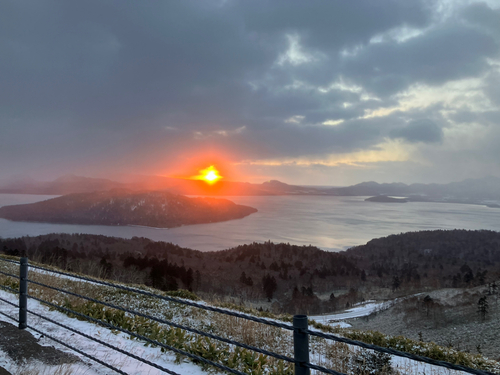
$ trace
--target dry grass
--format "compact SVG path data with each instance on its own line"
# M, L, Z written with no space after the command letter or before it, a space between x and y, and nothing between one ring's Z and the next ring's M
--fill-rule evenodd
M288 356L293 357L293 334L289 331L230 316L203 311L199 309L182 306L172 306L172 308L159 310L157 305L152 300L138 296L130 297L113 289L92 283L60 278L53 274L30 271L29 279L48 285L67 290L94 298L112 302L124 306L127 302L134 303L133 310L140 306L140 311L169 319L176 319L176 322L207 331L214 334L246 344L262 348ZM311 337L311 361L321 366L345 373L364 374L356 370L359 366L363 366L364 357L359 355L365 351L327 340ZM74 306L82 303L81 299L44 287L34 284L29 284L29 294L59 305L70 304ZM399 361L399 371L404 374L415 375L422 373L415 365L408 361L406 363ZM49 375L45 372L35 372L37 368L27 368L19 374L34 375ZM8 268L8 272L14 273L17 266L0 261L0 269ZM68 366L61 366L57 371L50 374L61 375L71 374ZM378 371L380 375L398 373L390 369ZM425 374L432 374L434 370L427 368ZM0 284L6 278L0 275ZM355 362L356 357L361 362Z
M279 353L285 353L289 351L286 346L290 340L291 332L286 331L278 328L261 324L241 318L219 314L213 314L210 319L218 334L236 341L249 345L260 347L267 347Z

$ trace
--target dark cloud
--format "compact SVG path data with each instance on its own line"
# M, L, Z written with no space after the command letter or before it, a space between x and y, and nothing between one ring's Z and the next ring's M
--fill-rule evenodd
M500 31L500 10L494 10L485 3L476 3L472 4L463 10L463 14L465 19L469 21L475 25L490 31L496 36Z
M449 115L454 122L459 124L464 123L471 123L475 122L484 125L490 125L496 127L500 124L500 110L495 110L485 111L480 113L472 112L469 110L463 109Z
M413 121L404 127L397 129L392 130L390 134L392 138L396 138L403 139L408 142L413 143L419 142L430 143L435 143L442 142L443 138L443 133L442 129L430 120L421 120L419 121Z
M500 106L500 69L496 69L498 71L490 73L487 77L486 82L486 86L484 91L490 101L496 106Z
M416 84L438 85L468 77L480 77L492 69L491 60L499 56L499 11L480 3L463 8L441 22L427 1L369 0L350 2L285 0L173 1L118 1L8 0L0 3L0 47L3 52L0 61L0 174L50 170L67 172L79 165L85 170L155 165L161 160L175 161L176 155L190 150L225 149L237 160L287 158L374 149L388 137L404 139L409 142L440 143L443 137L439 107L375 118L363 118L368 110L398 105L397 94ZM484 89L490 100L498 105L500 96L495 73L489 73L491 83ZM409 29L421 33L403 42L392 37ZM328 120L344 120L335 126L321 125ZM480 116L465 109L462 118Z
M448 81L477 76L486 71L489 67L485 57L493 57L498 54L498 42L494 37L475 28L456 24L451 24L439 27L404 43L399 43L392 41L373 44L354 56L345 60L345 70L354 80L380 95L390 95L405 89L412 84L419 83L434 85L442 84Z
M376 34L404 24L423 28L430 20L431 14L423 1L404 2L393 0L384 0L375 2L368 0L363 0L355 2L327 2L315 0L305 2L298 0L280 0L271 2L263 0L249 1L242 0L233 2L234 8L238 10L249 29L260 34L281 35L285 33L297 33L302 36L307 47L321 51L330 50L336 52L343 48L355 45L368 43L372 36Z
M370 3L354 5L312 2L305 6L303 2L232 2L227 6L202 6L197 2L109 2L91 1L85 2L41 1L36 4L32 2L7 2L1 12L5 17L2 29L2 45L7 57L2 67L2 101L15 113L28 111L37 116L52 116L55 111L69 112L89 125L122 127L143 118L165 113L176 118L185 118L185 122L235 122L249 103L257 110L268 101L260 101L248 85L248 81L257 80L267 73L273 75L274 85L290 84L294 78L285 73L282 81L276 80L280 73L271 69L280 54L288 47L285 34L294 28L315 43L314 48L338 49L351 43L365 42L374 33L404 22L423 22L424 13L392 1L375 7ZM287 108L287 113L299 102L308 100L309 94L302 91L300 97ZM287 99L276 96L276 114L282 115L283 109L279 104ZM328 79L333 79L336 73L329 68ZM373 12L378 10L380 15L373 18ZM318 44L321 39L326 45Z

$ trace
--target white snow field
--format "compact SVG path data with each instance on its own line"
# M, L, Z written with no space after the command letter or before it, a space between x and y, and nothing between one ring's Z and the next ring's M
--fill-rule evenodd
M214 367L206 371L199 366L183 358L179 364L174 353L160 351L160 347L154 348L147 346L141 341L131 339L128 335L111 330L95 324L71 318L60 312L51 310L33 299L28 299L28 310L36 313L89 335L179 374L183 375L220 374ZM188 308L174 308L169 302L158 300L154 303L145 304L143 299L114 295L115 303L120 304L124 303L128 307L154 316L161 317L168 313L172 315L169 319L180 324L192 326L202 330L211 329L215 333L242 342L246 327L244 322L234 319L230 323L226 320L221 320L219 314ZM36 316L28 313L28 325L48 334L131 375L157 375L166 373L141 362ZM76 355L81 361L73 364L56 367L33 361L29 363L17 363L10 359L7 353L0 351L0 365L12 374L43 375L101 375L114 374L114 371L79 354L28 328L28 332L32 333L42 346L52 346L59 350ZM332 325L350 326L343 319L365 316L375 311L387 308L395 301L383 302L368 301L341 313L309 317L319 322ZM281 352L292 357L293 344L291 331L260 325L261 343L256 345L269 350ZM463 373L392 356L392 366L403 374L416 375L453 375ZM91 282L83 282L79 279L36 270L34 274L59 278L59 282L64 282L66 288L106 288ZM329 367L334 366L324 352L326 347L317 340L311 338L310 355L311 362ZM0 301L0 312L18 318L18 308ZM0 298L18 304L18 295L0 290ZM362 352L360 348L349 346L349 356ZM0 320L16 325L15 321L0 315ZM236 324L230 330L223 332L229 324ZM33 293L41 292L34 288ZM58 305L62 302L52 301Z
M90 323L71 318L57 311L51 311L37 301L29 300L28 309L45 316L126 351L134 354L175 372L179 374L207 375L199 366L189 362L175 363L175 355L161 352L160 348L147 347L141 342L129 339L127 335L120 333L114 333L107 329ZM166 373L127 356L44 320L28 313L28 324L103 361L131 375L155 375ZM39 340L39 344L45 346L52 346L60 350L74 354L81 358L82 362L70 365L54 366L49 366L39 362L17 364L5 353L0 352L0 366L14 375L31 369L36 374L50 375L57 374L58 369L63 374L88 375L102 375L115 374L112 370L89 359L27 328L30 333ZM12 306L0 301L0 311L18 319L18 309ZM13 303L18 303L18 296L0 290L0 297ZM17 325L16 322L0 314L0 320Z
M70 318L64 314L50 310L36 301L29 299L29 310L40 314L120 348L182 375L205 375L209 373L193 363L185 361L176 364L175 355L161 352L160 348L147 347L140 341L132 340L125 334L112 332L105 328L89 323ZM61 340L131 375L154 375L165 374L162 371L124 355L28 313L28 324ZM15 363L5 352L0 352L0 366L13 374L27 373L41 375L65 374L86 375L107 375L115 372L33 331L28 328L35 338L39 339L39 344L45 346L52 346L58 349L75 355L81 358L81 362L69 365L55 366L50 366L37 361L20 364ZM424 374L441 375L462 374L462 372L452 371L443 368L415 362L400 357L392 357L392 366L406 374ZM0 311L17 319L18 309L0 301ZM0 297L17 304L18 296L0 290ZM377 304L372 303L368 306L364 305L355 308L359 313L369 311ZM0 314L0 320L18 325L13 321ZM221 374L219 372L211 370L210 374ZM315 355L311 352L313 360Z
M326 325L339 326L345 328L351 327L351 325L343 321L347 319L362 317L369 315L374 312L386 309L392 305L392 301L381 302L369 301L357 305L340 313L311 316L309 318Z

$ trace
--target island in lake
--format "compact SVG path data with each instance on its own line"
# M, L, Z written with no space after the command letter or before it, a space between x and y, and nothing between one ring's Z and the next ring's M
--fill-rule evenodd
M177 227L183 225L218 222L242 218L258 211L250 206L238 205L228 199L210 198L190 198L180 195L160 191L136 192L124 189L112 189L114 190L88 193L71 194L31 204L16 205L0 207L0 217L8 220L73 224L102 225L137 225L164 228Z
M383 195L378 195L380 196L376 196L365 199L365 201L373 202L392 203L406 203L409 201L405 198L396 198L390 197Z

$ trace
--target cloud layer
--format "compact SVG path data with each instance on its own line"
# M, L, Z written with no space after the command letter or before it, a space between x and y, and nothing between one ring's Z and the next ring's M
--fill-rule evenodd
M393 0L344 2L287 0L265 1L221 0L199 1L112 1L11 0L0 3L0 46L4 57L0 61L0 176L23 173L39 177L63 174L166 173L195 155L224 155L252 180L279 178L292 183L345 184L371 179L410 182L448 181L491 174L500 176L498 141L500 137L500 12L498 4L469 1L442 2Z

